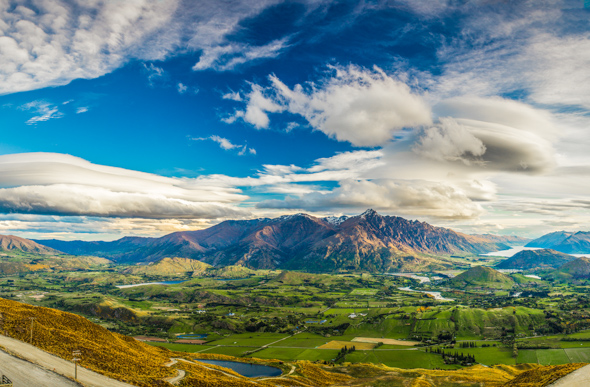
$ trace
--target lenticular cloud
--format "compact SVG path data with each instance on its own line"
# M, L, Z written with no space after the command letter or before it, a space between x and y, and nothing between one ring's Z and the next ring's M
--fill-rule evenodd
M46 153L29 153L0 156L0 211L6 213L19 213L116 217L132 217L158 219L173 218L193 219L198 218L213 219L227 217L243 217L247 212L232 205L245 199L238 189L208 186L195 183L189 179L176 179L140 172L94 164L74 156Z

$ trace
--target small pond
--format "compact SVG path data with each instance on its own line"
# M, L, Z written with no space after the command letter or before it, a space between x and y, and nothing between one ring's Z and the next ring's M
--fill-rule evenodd
M204 363L211 364L231 369L243 376L248 377L273 377L278 376L282 374L282 370L278 368L269 366L231 361L211 360L199 359L195 359L196 361Z
M206 339L208 335L206 334L184 334L182 335L177 335L176 337L180 339L198 339L202 340Z

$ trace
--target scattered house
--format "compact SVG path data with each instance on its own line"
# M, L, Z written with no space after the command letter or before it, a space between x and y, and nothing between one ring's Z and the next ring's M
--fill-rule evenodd
M359 316L363 316L363 317L368 315L366 314L368 313L359 313Z
M327 320L325 319L320 321L312 320L305 321L306 324L323 324L327 322Z
M347 316L352 319L353 319L357 317L357 314L355 313L351 313L351 314Z
M231 312L227 314L227 316L231 316L230 317L235 315L235 313Z
M200 309L196 311L195 312L195 313L202 314L202 313L206 313L206 310Z

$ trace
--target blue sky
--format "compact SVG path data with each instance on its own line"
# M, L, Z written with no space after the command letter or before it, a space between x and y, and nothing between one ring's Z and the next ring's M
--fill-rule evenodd
M161 235L174 231L206 227L226 219L244 219L305 212L321 216L360 213L367 208L472 233L491 233L533 236L560 229L588 229L589 183L588 131L590 102L590 12L582 1L460 2L442 1L141 1L31 1L9 1L0 7L0 233L36 238L115 239L125 235Z

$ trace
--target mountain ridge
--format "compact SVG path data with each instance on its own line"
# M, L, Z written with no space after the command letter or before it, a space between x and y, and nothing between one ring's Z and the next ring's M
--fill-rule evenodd
M457 254L478 254L505 249L510 246L477 236L472 236L426 223L394 216L383 216L372 210L367 210L363 214L350 217L340 217L337 222L330 218L320 218L305 214L288 215L272 219L264 218L249 220L227 220L204 230L175 232L159 238L124 238L111 242L69 242L52 240L38 241L51 247L57 246L69 253L101 255L122 263L148 263L167 257L174 257L196 259L214 266L240 265L254 269L297 269L313 271L356 270L379 271L412 269L418 267L444 268L450 265L435 256Z
M31 253L45 255L56 255L63 254L62 252L48 246L43 245L31 240L11 235L0 235L0 251L19 251L27 253Z
M563 231L557 231L545 235L530 242L525 246L530 247L536 247L549 248L568 254L585 254L590 253L590 232L586 231L569 232Z

